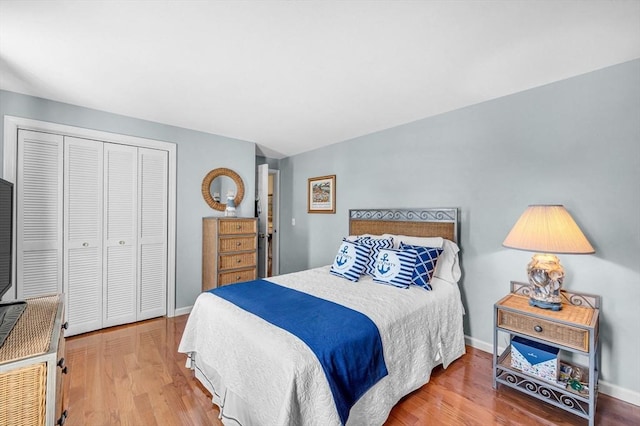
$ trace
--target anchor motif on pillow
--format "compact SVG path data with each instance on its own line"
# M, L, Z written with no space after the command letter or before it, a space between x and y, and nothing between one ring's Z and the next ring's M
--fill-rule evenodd
M380 274L383 275L390 271L391 267L391 266L386 267L385 269L385 264L387 264L388 258L388 254L384 253L380 261L378 263L377 269Z
M346 255L348 252L348 246L345 245L340 252L343 254L339 256L336 259L336 263L338 266L342 266L348 262L348 258L345 258L344 255Z

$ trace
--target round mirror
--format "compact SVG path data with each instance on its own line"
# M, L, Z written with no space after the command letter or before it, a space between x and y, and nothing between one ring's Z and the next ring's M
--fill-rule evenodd
M202 194L204 199L211 208L221 211L225 211L227 194L231 192L235 194L234 202L235 206L239 206L244 196L244 185L242 179L237 173L230 169L224 168L217 168L209 172L202 181Z

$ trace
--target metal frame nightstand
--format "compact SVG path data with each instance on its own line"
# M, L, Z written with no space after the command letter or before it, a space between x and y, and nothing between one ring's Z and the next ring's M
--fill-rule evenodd
M493 387L503 384L525 393L589 420L589 425L594 426L598 390L599 360L598 335L600 296L563 291L563 308L559 311L555 311L529 306L528 301L529 284L511 282L510 293L494 305L494 326ZM498 347L498 332L508 333L510 343L513 336L519 336L562 349L558 357L562 360L562 351L580 354L588 357L588 366L573 365L589 372L583 381L588 389L588 393L581 393L562 383L553 383L525 373L511 366L511 344L500 355ZM576 364L572 360L568 364Z

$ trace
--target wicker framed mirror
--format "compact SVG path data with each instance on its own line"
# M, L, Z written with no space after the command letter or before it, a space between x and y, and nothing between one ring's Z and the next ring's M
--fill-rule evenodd
M244 184L240 176L233 170L226 168L217 168L210 171L205 177L202 182L202 194L204 199L211 208L221 211L225 211L227 205L222 201L226 200L227 193L231 191L235 194L234 202L235 206L239 206L244 196Z

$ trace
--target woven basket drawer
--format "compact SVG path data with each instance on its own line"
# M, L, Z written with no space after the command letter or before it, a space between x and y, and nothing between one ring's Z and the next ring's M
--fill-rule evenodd
M218 281L219 285L223 285L241 282L248 281L256 279L256 268L246 270L229 272L219 274Z
M498 309L498 325L499 327L542 339L582 351L588 352L589 348L589 335L588 330L570 326L565 324L556 323L506 310Z
M243 234L252 233L256 233L256 221L252 219L247 220L237 219L231 220L221 220L219 223L219 235Z
M219 243L219 252L224 253L238 251L256 250L256 240L255 236L249 236L245 237L220 238Z
M39 363L0 374L0 401L4 402L0 406L0 425L33 426L45 424L46 402L46 384L47 368L46 363Z
M255 266L256 262L256 255L255 251L250 253L242 253L230 255L224 255L220 256L220 265L219 269L224 270L236 268L241 268L249 266Z

